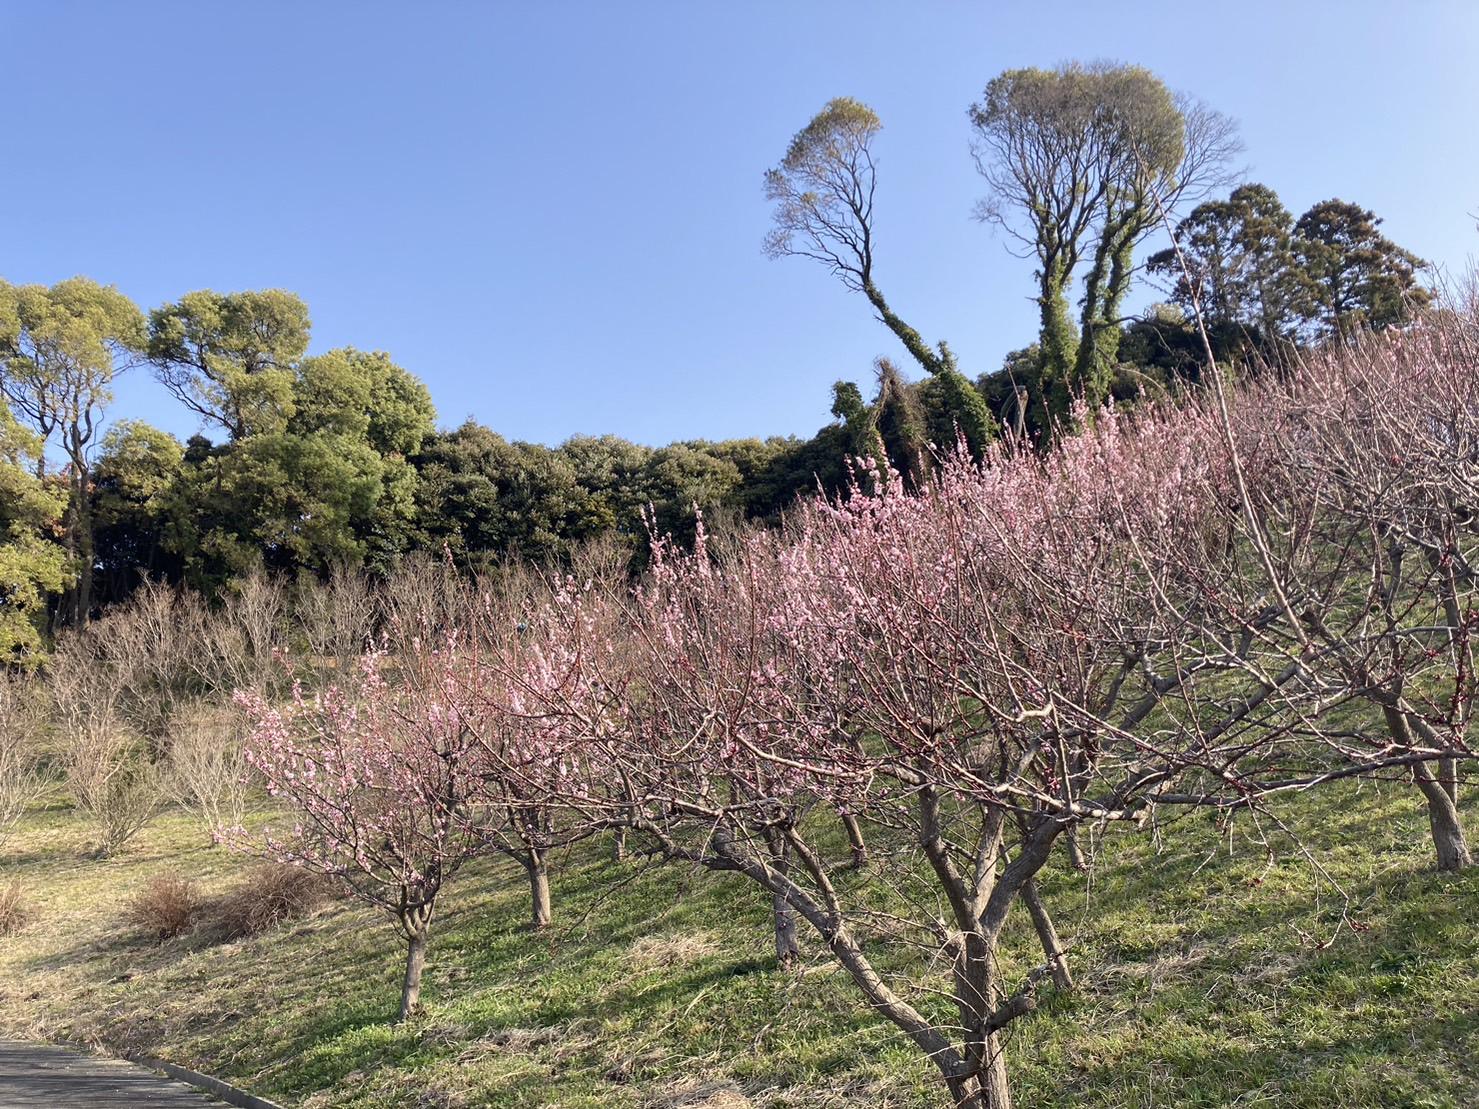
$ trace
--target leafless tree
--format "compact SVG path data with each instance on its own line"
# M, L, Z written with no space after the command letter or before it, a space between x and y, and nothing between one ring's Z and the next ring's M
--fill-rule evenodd
M128 676L109 656L93 626L68 635L59 642L49 664L48 681L55 717L59 758L70 798L95 826L97 851L102 855L112 854L146 825L158 811L164 796L158 768L150 757L146 740L128 723L124 710Z
M326 581L307 579L299 582L291 597L291 610L296 630L303 640L309 670L326 674L343 674L357 663L374 633L379 606L375 587L363 572L340 566L333 570Z
M253 793L255 776L243 753L243 740L248 724L236 706L198 702L177 709L169 724L170 743L166 767L166 788L177 803L198 817L216 843L242 827Z
M0 677L0 845L5 840L29 806L43 791L46 781L40 767L40 739L46 725L45 708L39 683L31 677Z
M289 591L283 582L260 572L234 581L205 627L205 648L196 656L204 687L219 697L228 697L237 690L282 694L288 673L282 662L290 654L289 629Z
M150 582L137 589L124 604L112 608L103 616L93 639L97 653L117 672L121 687L118 710L135 731L145 737L158 757L168 750L170 720L179 708L201 695L199 661L207 646L208 611L198 594L158 582Z

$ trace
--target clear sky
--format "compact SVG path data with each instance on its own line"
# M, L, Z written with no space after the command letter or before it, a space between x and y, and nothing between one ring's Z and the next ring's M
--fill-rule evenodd
M1002 68L1098 57L1139 63L1240 121L1249 177L1274 186L1294 213L1333 195L1374 208L1395 241L1458 272L1479 249L1473 213L1479 212L1479 3L1467 0L1010 3L722 2L647 3L78 2L0 0L7 91L0 277L45 284L79 273L116 285L147 309L193 289L290 288L310 304L315 352L346 344L385 350L428 383L446 427L472 415L509 437L555 443L575 433L614 433L652 445L684 438L810 433L828 420L832 380L870 380L873 356L903 354L862 303L816 265L761 256L768 215L760 178L813 113L834 95L860 97L880 113L879 280L893 305L931 340L948 338L969 375L997 368L1004 353L1033 339L1029 264L1011 257L1003 237L969 218L980 185L968 153L967 106ZM196 424L140 371L120 388L116 410L188 435Z

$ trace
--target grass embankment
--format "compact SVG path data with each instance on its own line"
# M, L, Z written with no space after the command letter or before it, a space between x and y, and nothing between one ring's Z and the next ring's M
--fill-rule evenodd
M538 936L525 931L526 887L515 868L491 860L468 870L450 890L435 929L422 1018L394 1027L401 949L389 922L345 901L250 941L213 945L202 931L157 945L126 925L123 905L151 874L180 871L216 893L238 880L248 864L207 843L198 826L177 816L162 817L113 860L87 858L87 830L67 809L33 812L0 858L0 882L18 879L31 889L32 922L0 942L0 1031L10 1035L85 1040L164 1056L233 1079L263 1095L301 1106L936 1106L936 1078L912 1047L861 1009L856 989L820 955L799 976L777 973L768 952L767 905L743 880L609 862L595 845L568 858L555 878L557 928ZM1149 834L1110 836L1091 879L1057 869L1045 887L1072 948L1080 989L1012 1026L1008 1051L1021 1106L1473 1106L1479 1098L1479 872L1449 878L1431 873L1423 819L1413 790L1366 785L1288 801L1282 812L1327 876L1277 833L1265 849L1245 819L1221 838L1204 813L1188 819L1159 851ZM1013 939L1021 958L1030 957L1030 934Z

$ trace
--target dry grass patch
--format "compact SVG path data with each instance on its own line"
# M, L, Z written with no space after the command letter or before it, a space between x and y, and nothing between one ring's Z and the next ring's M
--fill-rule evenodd
M305 917L330 900L331 890L321 876L298 867L269 862L256 865L245 876L211 904L209 910L214 930L221 939L234 940L257 935L290 920Z
M0 936L11 936L24 927L30 916L23 888L17 881L0 888Z
M196 923L202 907L201 897L195 883L178 874L160 874L150 878L128 903L127 912L128 921L161 941L183 935Z
M629 955L632 962L643 969L652 969L692 963L722 950L720 939L711 931L696 931L689 933L668 933L643 937L633 942L629 949Z

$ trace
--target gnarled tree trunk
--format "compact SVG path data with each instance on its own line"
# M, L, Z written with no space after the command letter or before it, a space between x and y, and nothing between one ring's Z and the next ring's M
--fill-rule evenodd
M404 1021L415 1013L420 1007L421 984L433 907L432 902L416 905L405 905L399 910L398 919L407 940L407 956L398 1021Z
M792 969L799 957L799 943L797 935L797 913L778 883L772 890L772 907L774 939L778 967L783 970ZM784 837L778 830L773 830L769 836L772 868L784 879L789 870L790 858L789 846Z
M1436 855L1438 869L1444 871L1458 871L1472 865L1472 856L1467 844L1457 808L1448 785L1434 776L1430 768L1423 764L1416 764L1413 771L1415 782L1426 800L1431 833Z

